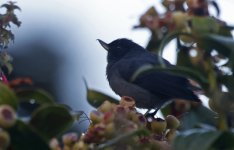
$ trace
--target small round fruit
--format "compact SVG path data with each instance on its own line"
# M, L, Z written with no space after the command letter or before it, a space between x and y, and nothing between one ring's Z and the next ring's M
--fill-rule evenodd
M165 119L167 123L167 128L170 129L177 129L179 127L180 123L180 122L176 117L172 115L168 115Z
M110 112L106 112L104 115L103 121L106 125L107 124L114 121L115 116L114 113Z
M13 126L15 124L16 120L16 114L13 108L8 105L0 105L0 127L4 128L8 128Z
M172 143L175 138L176 134L176 130L172 129L168 132L167 131L166 137L168 142L171 143Z
M146 126L147 122L147 121L144 115L140 114L135 114L137 113L133 114L131 119L132 121L140 126Z
M72 150L84 150L88 149L88 146L86 145L87 144L82 141L79 141L73 145Z
M4 130L0 130L0 150L1 148L5 149L9 146L10 142L10 138L9 134L5 131Z
M106 125L101 123L97 124L94 126L94 131L97 135L96 138L103 137L105 134ZM99 139L98 138L98 140L99 140Z
M112 122L111 122L107 124L105 130L105 136L110 137L111 137L116 129L115 128L115 124Z
M59 143L58 139L54 138L52 138L49 143L49 145L52 150L56 150L61 149Z
M102 121L104 116L102 112L96 111L95 110L91 112L90 115L90 119L94 125L95 124L98 123Z
M135 107L135 100L133 98L126 96L122 96L120 101L120 105L123 106L131 107Z
M187 13L182 12L178 11L176 12L174 12L172 16L173 20L174 24L175 22L176 28L177 30L181 30L187 27L187 24L189 17L187 14Z
M62 136L62 138L63 144L69 146L76 142L78 139L78 135L75 133L68 133Z
M151 122L151 130L156 133L160 134L165 131L167 124L168 123L164 120L160 118L157 118Z
M104 113L112 110L113 106L114 105L110 102L106 100L107 101L104 101L102 105L98 108L98 111L100 111Z

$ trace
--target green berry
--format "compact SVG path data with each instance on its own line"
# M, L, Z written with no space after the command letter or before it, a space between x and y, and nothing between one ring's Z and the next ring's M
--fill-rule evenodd
M112 112L107 112L104 114L104 118L103 121L106 125L107 124L114 121L115 116L114 115Z
M154 119L151 123L151 130L156 133L160 134L165 131L167 124L168 123L164 120L160 118L158 118Z
M5 149L9 146L10 142L10 138L9 134L5 131L4 130L0 130L0 149L3 148L1 149Z
M62 136L62 138L63 144L69 146L74 143L78 140L78 137L76 133L69 133Z
M167 131L166 137L169 143L172 143L175 138L176 134L176 130L172 129L168 132Z
M123 96L122 98L121 96L120 104L121 106L134 107L135 107L135 100L132 98L127 96Z
M78 141L80 142L75 143L72 148L72 150L87 150L88 148L88 146L82 141Z
M99 111L104 113L112 110L113 106L113 104L112 103L108 101L104 101L104 103L98 108L98 112Z
M179 127L180 123L180 122L176 117L172 115L168 115L165 119L167 123L167 128L170 129L175 129Z
M102 121L104 116L102 112L96 111L92 111L90 114L90 119L94 125L95 124L98 123Z
M107 124L105 130L105 134L107 137L111 137L116 129L115 128L115 124L112 122L111 122Z
M16 114L13 108L8 105L0 105L0 127L4 128L8 128L13 126L15 124L16 120Z

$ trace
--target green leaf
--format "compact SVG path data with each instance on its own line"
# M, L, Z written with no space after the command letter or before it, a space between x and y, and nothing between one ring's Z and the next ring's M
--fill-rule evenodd
M0 82L0 105L3 104L7 104L11 106L15 109L17 109L18 103L17 98L13 91L7 86L4 84Z
M206 129L191 129L193 130L188 130L179 134L175 139L173 143L173 148L176 150L220 150L230 150L234 149L234 142L233 144L234 138L234 134L230 132L210 131Z
M54 100L52 96L48 93L42 89L28 88L24 89L21 89L16 91L16 94L20 100L20 102L29 102L33 100L36 103L41 105L42 104L53 104L54 102Z
M231 132L223 132L221 136L219 136L219 137L215 142L212 147L213 149L218 150L233 150L234 148L234 141L233 143L234 139L234 134Z
M211 50L215 49L221 54L222 54L227 57L230 57L231 52L234 52L234 42L233 38L229 37L222 36L215 34L204 34L195 36L191 34L187 33L185 33L176 31L169 34L165 37L161 43L159 50L159 55L162 55L164 47L172 40L181 35L190 37L191 38L195 39L195 41L197 41L199 45L207 50Z
M211 17L207 17L193 16L191 19L191 21L192 31L194 35L199 35L209 33L218 33L220 25L219 24L215 19Z
M207 49L210 50L214 49L218 51L221 55L222 54L227 57L230 58L230 56L232 56L234 52L234 42L233 38L229 37L222 36L213 34L205 34L207 35L203 35L197 38L197 40L202 47Z
M45 105L36 110L32 115L30 122L30 125L36 129L42 136L48 139L49 139L58 135L67 130L72 124L74 120L72 116L66 108L62 106L56 105Z
M206 34L208 35L204 35L198 38L197 40L201 47L205 48L207 52L208 51L209 52L214 49L218 51L221 54L229 58L228 67L232 68L233 71L234 69L234 42L233 38L229 37L222 36L213 34Z
M194 129L190 130L187 130L187 131L180 134L176 137L173 143L173 146L174 150L207 150L211 148L213 144L219 137L222 133L218 131L209 131L202 129Z
M160 110L162 113L165 118L167 115L172 115L170 114L174 115L172 111L173 103L173 102L169 104L164 107L163 106Z
M185 67L179 67L179 66L175 68L171 68L155 67L146 65L144 66L143 66L136 71L131 78L131 82L132 82L139 76L144 73L149 72L155 72L153 71L159 72L157 71L165 72L182 76L185 76L195 80L196 81L201 84L202 87L206 88L208 86L208 82L206 78L203 75L196 71Z
M166 35L161 42L160 46L159 47L159 51L158 52L161 57L163 52L163 51L166 45L171 41L176 38L180 35L183 35L191 37L193 36L189 33L187 33L179 31L175 31L173 32L172 32Z
M216 119L215 119L217 114L213 112L207 108L201 105L199 107L195 108L194 108L183 116L180 120L181 122L181 130L187 130L195 127L200 125L201 124L207 124L212 126L216 126Z
M10 134L11 141L11 145L12 149L17 150L50 150L50 149L46 141L39 135L38 135L36 131L35 131L29 126L20 121L17 121L15 125L11 128L8 129L9 134Z
M94 107L97 108L105 101L106 101L106 100L111 102L112 103L118 104L120 102L114 98L103 93L95 90L93 89L88 88L88 86L85 80L84 80L87 91L87 99L89 104Z

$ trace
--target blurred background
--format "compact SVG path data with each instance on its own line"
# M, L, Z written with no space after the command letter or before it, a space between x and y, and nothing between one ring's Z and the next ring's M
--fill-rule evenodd
M81 110L87 113L93 109L87 102L86 97L86 90L83 79L84 77L87 81L89 87L96 89L114 97L117 97L111 90L106 79L105 71L106 63L106 52L95 39L101 39L108 43L118 38L128 38L145 47L150 37L150 32L146 29L142 29L132 30L133 26L138 24L139 17L150 7L155 6L159 11L164 11L159 0L68 0L55 0L51 1L41 0L21 0L16 3L23 11L17 12L17 16L22 23L21 28L13 27L13 32L15 35L15 42L9 46L9 53L13 55L14 76L21 77L31 77L38 86L44 88L54 95L55 98L58 102L67 104L74 110ZM226 0L221 2L217 1L220 5L221 13L220 17L231 25L234 25L233 9L232 11L233 0ZM175 51L171 42L164 54L164 58L174 63Z

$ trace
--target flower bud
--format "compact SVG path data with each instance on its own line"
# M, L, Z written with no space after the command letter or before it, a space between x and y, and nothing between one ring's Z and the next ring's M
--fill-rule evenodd
M121 96L120 104L121 106L134 107L135 107L135 100L132 98L127 96L123 96L122 98Z
M140 114L135 114L137 113L133 114L131 120L135 123L136 123L141 126L146 126L147 122L147 121L144 115Z
M69 146L73 143L75 143L78 139L78 137L76 133L70 133L66 134L62 136L62 140L64 144L65 145Z
M151 130L156 133L160 134L164 131L165 131L167 124L168 123L164 120L160 118L158 118L154 119L151 123Z
M102 121L104 116L102 112L96 111L92 111L90 114L90 119L94 125L95 124L98 123Z
M9 146L10 142L10 138L9 134L5 131L4 130L0 130L0 149L2 149L0 150L5 149Z
M71 148L69 146L65 145L64 144L63 150L71 150Z
M16 114L13 108L8 105L7 105L3 104L5 105L0 105L0 127L4 128L8 128L12 126L13 126L16 121Z
M107 137L111 137L113 134L115 130L115 125L112 121L110 124L109 122L106 126L105 130L105 134Z
M112 110L113 104L110 102L106 100L107 101L103 101L105 102L98 108L98 112L99 111L104 113Z
M176 134L176 130L172 129L168 132L167 131L166 137L169 143L172 143L175 138Z
M105 135L105 131L106 125L101 123L100 124L96 124L94 127L94 130L97 135L98 135L97 138L99 137L103 137ZM101 138L97 139L100 140L100 139Z
M88 146L82 141L78 141L80 142L75 143L73 147L72 146L72 150L87 150L88 148Z
M176 117L172 115L168 115L165 119L167 123L167 128L170 129L175 129L179 127L180 123L180 122Z
M104 115L104 119L103 120L105 124L112 122L113 122L113 121L115 117L113 113L111 112L106 112Z

